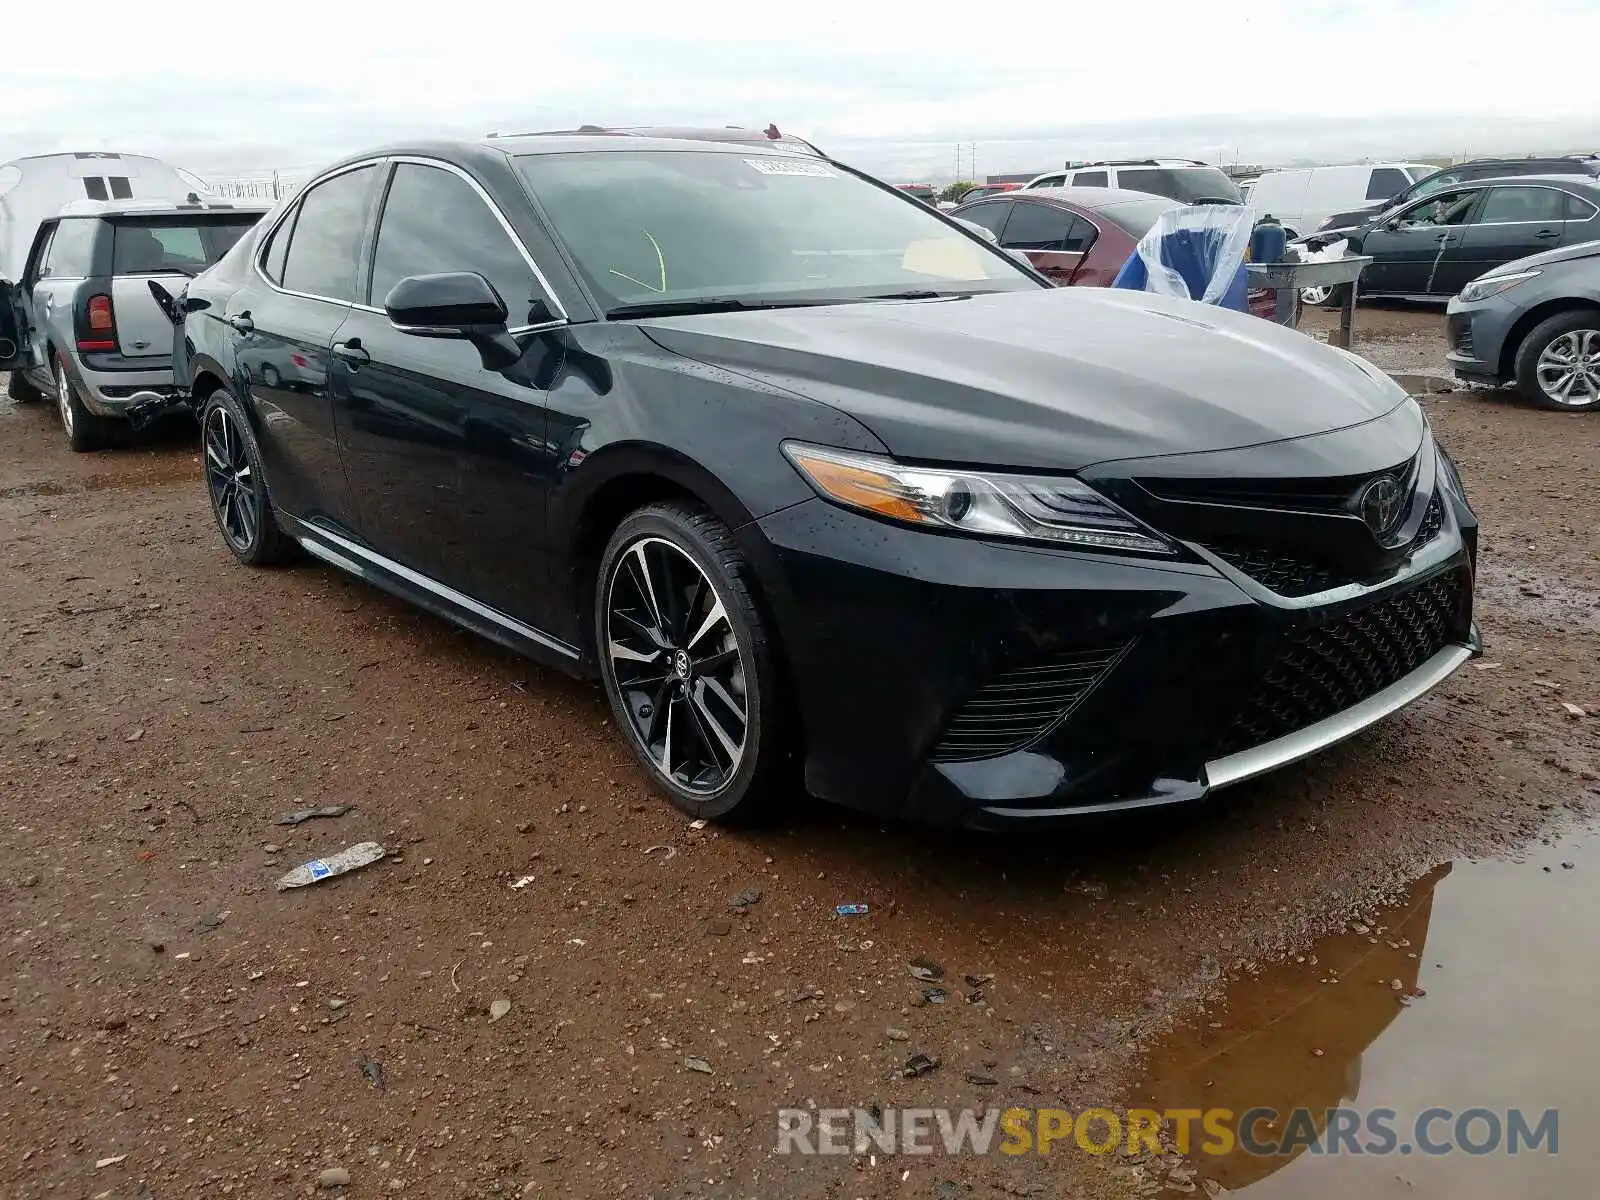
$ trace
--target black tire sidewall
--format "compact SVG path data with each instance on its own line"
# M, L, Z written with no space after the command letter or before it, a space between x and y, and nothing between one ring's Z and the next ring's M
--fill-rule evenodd
M254 434L240 404L225 388L219 388L207 398L200 411L201 455L204 463L206 430L213 410L223 409L238 431L245 451L258 504L258 519L254 539L249 547L240 549L228 535L208 480L205 484L208 505L223 541L229 550L239 561L248 565L257 565L272 561L278 557L277 532L265 476Z
M1561 404L1544 393L1537 380L1536 368L1539 356L1557 338L1578 329L1600 329L1600 309L1574 309L1555 314L1531 329L1519 345L1514 360L1514 373L1518 391L1527 399L1547 410L1572 414L1592 413L1600 409L1600 399L1578 406Z
M735 569L731 573L720 551L696 528L696 522L715 521L709 514L676 504L660 504L641 509L623 520L609 539L596 579L593 624L597 660L612 715L630 749L654 783L682 811L696 818L725 821L753 818L762 806L759 792L781 754L774 724L780 687L773 661L767 623L756 609L748 567L735 549ZM638 540L647 537L664 538L691 556L717 589L746 668L747 728L744 755L732 781L710 798L687 792L672 781L653 763L634 730L606 654L606 608L617 563ZM732 536L720 522L715 526L731 548Z

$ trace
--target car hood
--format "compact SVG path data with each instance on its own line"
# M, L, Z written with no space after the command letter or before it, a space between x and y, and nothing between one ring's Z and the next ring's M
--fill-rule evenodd
M1600 239L1550 250L1502 264L1485 273L1481 278L1488 278L1523 272L1569 261L1600 257Z
M1405 391L1366 362L1260 318L1181 300L1119 290L1064 288L937 301L881 302L674 317L640 322L654 340L669 350L835 406L868 427L892 454L908 459L1070 470L1107 460L1228 449L1325 433L1378 418L1406 401Z

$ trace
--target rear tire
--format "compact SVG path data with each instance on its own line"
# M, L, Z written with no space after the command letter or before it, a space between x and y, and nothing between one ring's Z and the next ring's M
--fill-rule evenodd
M1526 335L1518 347L1514 361L1514 372L1519 392L1536 404L1549 410L1572 413L1600 410L1600 309L1584 309L1558 313L1539 324ZM1569 378L1573 381L1564 399L1560 394L1560 386Z
M72 383L63 358L58 356L55 368L55 380L58 415L70 448L76 452L88 452L102 448L106 443L109 431L108 424L104 419L92 413L83 405L76 388Z
M26 380L21 370L14 370L9 374L7 393L10 399L18 403L32 403L42 401L48 398L47 394Z
M276 565L292 559L294 544L281 530L276 520L254 435L241 407L226 388L219 388L208 396L201 409L201 441L207 488L213 514L227 547L240 562L254 566Z
M672 501L648 505L624 519L609 539L598 573L594 616L597 653L611 710L633 754L658 788L686 815L725 823L749 823L773 815L792 791L792 728L775 639L757 602L753 573L725 524L691 502Z

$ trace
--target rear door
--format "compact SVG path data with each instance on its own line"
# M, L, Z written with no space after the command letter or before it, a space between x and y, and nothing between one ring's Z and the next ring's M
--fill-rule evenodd
M1442 264L1431 291L1452 296L1469 281L1504 263L1557 247L1563 240L1567 193L1557 188L1529 183L1488 186L1483 204L1466 230L1461 253Z
M468 176L444 162L398 160L386 192L373 251L368 305L353 309L334 343L333 390L345 461L360 502L363 532L378 553L526 623L548 623L545 515L550 460L545 441L547 391L561 352L554 338L524 338L524 359L502 372L485 369L476 348L467 341L425 337L399 331L381 310L388 292L405 277L442 272L472 271L488 279L507 305L510 330L527 329L534 302L550 303L525 255L489 198Z
M233 294L215 317L232 326L235 368L246 384L254 411L255 430L276 506L299 518L348 530L359 529L338 449L329 384L330 347L363 282L361 266L381 168L368 163L330 176L308 188L264 241L257 254L255 283Z
M172 348L172 323L153 298L148 282L154 279L175 295L189 279L217 262L259 219L259 214L220 212L116 217L109 219L111 238L111 292L119 352L127 358L169 359Z

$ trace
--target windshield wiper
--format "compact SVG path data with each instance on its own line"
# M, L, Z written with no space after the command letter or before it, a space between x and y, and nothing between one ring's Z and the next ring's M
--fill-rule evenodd
M731 297L689 299L648 301L617 306L606 311L606 319L643 318L665 316L787 308L839 303L834 299L780 299L748 300Z
M859 298L865 300L905 300L966 299L978 294L987 294L980 292L944 292L926 289L911 289L902 291L872 294Z

